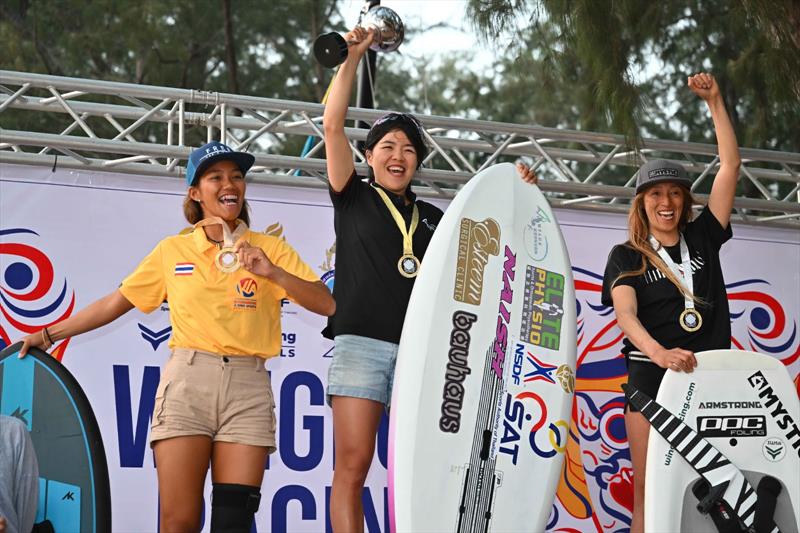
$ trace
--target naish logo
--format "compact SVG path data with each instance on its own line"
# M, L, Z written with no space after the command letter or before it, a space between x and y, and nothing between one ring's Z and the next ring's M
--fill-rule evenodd
M705 402L700 402L698 406L699 409L759 409L763 407L759 401L707 401Z
M776 394L766 378L761 371L757 371L747 379L748 383L757 391L758 395L764 402L764 406L770 409L770 414L777 424L779 428L785 431L785 435L791 445L797 452L800 457L800 430Z
M514 280L515 274L516 256L506 244L504 253L505 257L502 280L503 284L500 294L500 298L495 337L492 349L490 351L493 355L491 366L495 373L498 379L503 380L503 370L508 339L508 327L511 317L511 306L513 298L513 289L511 284Z
M472 326L477 320L477 315L463 311L456 311L452 317L453 327L450 338L450 347L449 351L442 397L441 416L439 422L440 429L446 432L457 433L460 427L460 417L464 396L463 382L471 370L468 365L468 359L470 343L470 336L469 332Z
M457 262L455 277L454 300L474 305L479 305L481 301L485 268L490 255L498 255L500 251L500 240L501 232L499 224L494 219L488 218L478 223L468 218L461 218Z
M555 350L559 350L560 342L561 323L563 318L564 292L565 279L564 275L529 265L526 268L526 279L521 324L520 339L535 345Z

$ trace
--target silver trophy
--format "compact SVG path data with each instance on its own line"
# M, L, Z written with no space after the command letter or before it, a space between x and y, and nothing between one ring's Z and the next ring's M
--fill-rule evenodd
M366 29L374 28L376 32L375 39L369 49L379 52L391 52L396 50L402 42L404 37L404 24L396 12L390 8L378 5L371 8L363 17L358 25ZM342 63L348 56L348 42L338 33L332 32L318 36L313 45L314 54L319 63L328 68L333 68Z

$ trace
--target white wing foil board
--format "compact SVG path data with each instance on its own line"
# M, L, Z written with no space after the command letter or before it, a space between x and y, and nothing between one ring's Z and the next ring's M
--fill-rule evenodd
M514 166L507 163L488 168L467 183L449 206L430 243L408 307L397 360L391 408L389 476L390 520L393 531L543 531L548 521L562 464L574 385L576 349L576 305L571 268L564 240L550 206L538 187L522 182Z
M737 350L714 350L697 353L698 365L693 374L666 371L656 401L663 407L682 420L742 471L754 489L765 474L780 480L782 487L775 510L774 521L783 533L799 531L800 504L800 402L788 372L781 362L767 355ZM651 429L649 438L645 487L645 530L653 532L693 531L710 533L718 531L709 516L700 514L692 486L701 477L663 437Z

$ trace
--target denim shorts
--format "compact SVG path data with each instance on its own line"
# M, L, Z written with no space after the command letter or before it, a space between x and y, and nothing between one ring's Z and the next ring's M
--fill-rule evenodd
M382 403L388 407L390 402L398 345L390 342L354 335L337 335L334 340L335 344L328 375L327 400L330 406L332 396L343 396L368 399Z

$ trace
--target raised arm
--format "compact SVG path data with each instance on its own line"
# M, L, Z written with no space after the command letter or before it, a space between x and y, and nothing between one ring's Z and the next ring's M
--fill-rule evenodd
M355 43L349 46L347 60L339 67L326 103L323 118L328 177L334 191L341 191L347 184L354 170L353 158L350 146L344 131L345 119L351 96L352 88L359 62L372 42L374 35L374 30L368 30L358 27L347 34L346 39L349 43Z
M77 335L96 329L113 321L134 307L118 289L94 302L68 318L47 328L45 334L41 331L27 336L22 339L23 345L20 351L20 357L24 357L30 347L35 347L46 349L59 340Z
M679 348L666 349L648 333L637 317L638 304L635 289L628 285L618 285L611 290L611 296L618 325L633 345L660 367L691 372L697 364L694 354L690 351Z
M708 203L709 208L724 229L728 226L733 205L741 160L735 133L727 112L717 82L711 74L701 73L688 78L688 85L691 90L706 102L712 117L717 141L720 161L720 166L713 183Z

